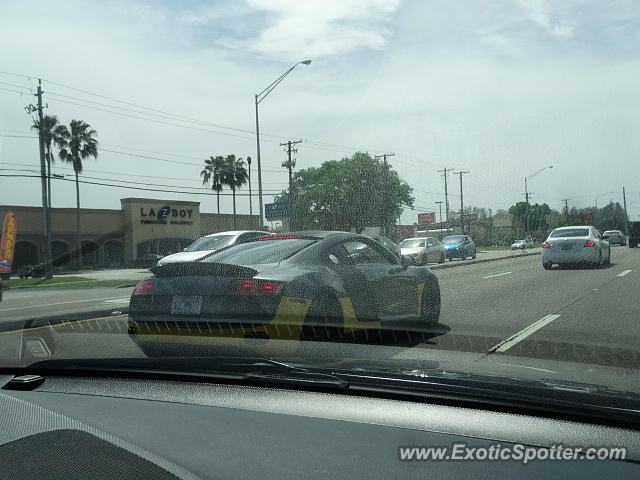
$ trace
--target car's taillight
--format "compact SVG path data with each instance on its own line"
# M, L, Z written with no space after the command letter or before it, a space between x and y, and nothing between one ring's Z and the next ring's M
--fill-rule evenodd
M153 293L154 288L154 284L153 280L144 280L146 281L139 282L135 287L133 293L133 295L149 294Z
M595 245L595 243L594 242L589 240L590 241L588 241L583 245L586 247L594 247Z
M232 291L239 294L277 294L282 288L283 284L279 282L258 280L241 280Z
M542 244L542 248L550 248L550 244L547 242L543 242Z

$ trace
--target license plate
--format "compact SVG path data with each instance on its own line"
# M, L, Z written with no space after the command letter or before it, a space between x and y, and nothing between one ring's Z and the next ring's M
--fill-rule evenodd
M572 250L572 245L570 244L563 244L561 247L562 250Z
M172 300L171 309L171 314L180 315L199 315L201 311L202 296L173 296Z

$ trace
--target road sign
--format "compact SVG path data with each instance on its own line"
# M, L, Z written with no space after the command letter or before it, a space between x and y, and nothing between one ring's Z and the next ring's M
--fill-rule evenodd
M418 216L418 224L430 224L435 223L436 218L435 217L435 212L427 212L425 213L419 213Z
M475 214L464 214L464 220L467 222L475 221L478 219L478 215L474 213Z
M415 237L416 233L416 227L413 225L392 225L389 229L390 233L395 236L402 239Z
M268 221L281 220L289 217L289 202L279 202L277 203L271 203L265 204L265 216Z

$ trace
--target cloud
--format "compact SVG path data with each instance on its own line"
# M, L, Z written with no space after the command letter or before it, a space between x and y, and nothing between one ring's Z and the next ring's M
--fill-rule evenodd
M517 4L524 9L527 14L529 19L537 25L543 28L551 36L564 39L568 39L574 36L574 27L568 24L564 24L554 21L551 14L547 0L517 0Z
M308 56L316 58L342 54L361 48L374 49L382 49L388 42L390 33L384 26L389 17L400 5L400 0L249 0L249 6L263 12L272 18L272 23L260 32L257 39L250 41L252 49L267 55L299 57Z

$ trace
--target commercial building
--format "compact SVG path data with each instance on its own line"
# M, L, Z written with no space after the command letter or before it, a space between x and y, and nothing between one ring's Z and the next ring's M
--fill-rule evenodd
M83 266L109 266L124 265L145 254L152 253L164 255L181 250L201 236L222 231L234 230L233 214L200 213L200 202L137 198L123 198L119 210L81 208L79 215L79 243L82 254L80 261ZM0 221L9 211L16 215L18 231L14 261L14 270L23 265L43 262L46 243L43 233L43 213L41 207L0 205ZM51 208L52 235L52 255L54 266L61 267L69 263L78 240L76 233L76 208ZM257 215L236 215L236 229L255 229L259 222Z

